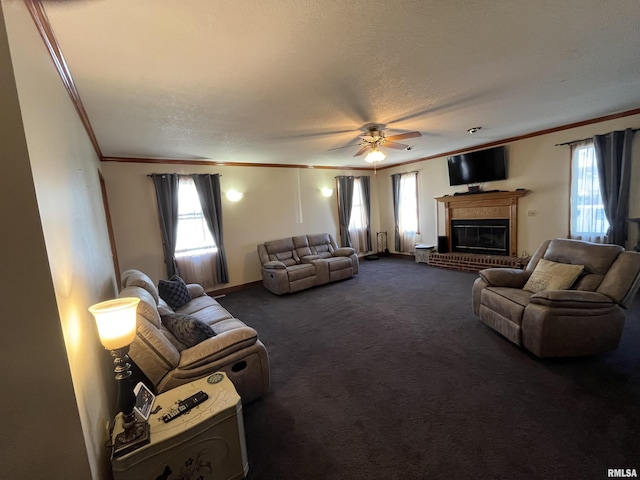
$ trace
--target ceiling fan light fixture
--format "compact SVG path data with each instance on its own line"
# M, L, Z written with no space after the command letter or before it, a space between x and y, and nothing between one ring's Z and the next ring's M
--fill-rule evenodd
M365 158L366 163L372 163L379 162L385 159L386 158L385 154L376 148L374 148L369 152Z

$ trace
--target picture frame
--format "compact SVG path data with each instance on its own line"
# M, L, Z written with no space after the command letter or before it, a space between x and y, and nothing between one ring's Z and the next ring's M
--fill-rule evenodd
M146 386L143 382L139 382L134 389L134 393L136 397L136 402L134 407L134 411L138 421L147 421L150 415L155 400L155 396Z

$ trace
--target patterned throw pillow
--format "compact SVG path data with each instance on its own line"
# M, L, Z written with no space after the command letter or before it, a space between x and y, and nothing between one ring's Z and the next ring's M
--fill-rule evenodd
M176 310L180 308L190 301L191 297L187 288L186 284L182 278L174 274L170 280L159 280L158 291L159 295L172 309Z
M584 265L563 264L541 259L523 288L525 290L535 293L545 290L562 290L569 289L580 275L584 269Z
M175 313L167 315L161 315L162 324L173 334L176 339L188 347L191 347L209 338L215 336L215 333L210 326L194 317L184 314Z

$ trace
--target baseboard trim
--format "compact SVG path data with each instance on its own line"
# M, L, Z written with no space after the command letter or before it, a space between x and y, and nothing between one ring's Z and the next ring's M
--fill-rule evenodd
M262 284L261 280L257 281L239 285L237 285L220 289L208 291L206 292L209 296L213 297L235 292L247 289L254 286Z

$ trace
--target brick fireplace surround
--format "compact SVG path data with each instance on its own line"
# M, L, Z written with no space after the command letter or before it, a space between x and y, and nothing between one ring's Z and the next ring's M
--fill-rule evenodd
M435 199L444 204L446 233L450 253L430 253L426 262L430 265L464 271L476 272L485 268L498 267L525 268L528 262L528 258L517 257L517 207L518 199L529 192L523 189L514 191L502 191L470 194L464 195L447 195ZM490 219L505 219L509 221L509 243L508 250L510 255L488 255L453 251L451 228L452 220Z
M451 269L460 271L477 272L483 269L496 267L515 268L524 269L528 262L529 258L465 253L453 252L455 253L430 253L428 256L427 264L433 266Z

